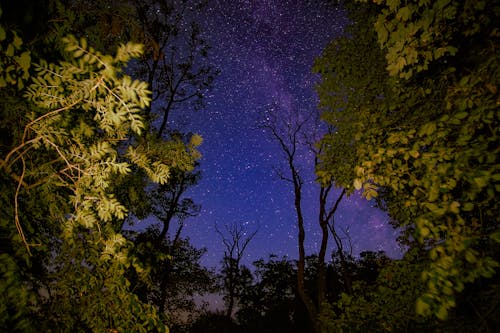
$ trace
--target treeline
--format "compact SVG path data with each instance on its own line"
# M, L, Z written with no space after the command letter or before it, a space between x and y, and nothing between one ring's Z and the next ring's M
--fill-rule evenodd
M425 250L412 249L401 259L391 259L382 252L362 252L356 259L348 253L344 253L344 264L339 253L334 253L326 268L327 276L326 301L323 305L323 310L318 319L320 329L324 332L425 332L461 332L494 331L497 324L498 303L497 292L498 277L494 280L484 279L468 285L458 299L455 307L451 312L448 320L442 321L435 318L418 315L415 309L415 302L425 290L425 285L421 281L421 274L430 264ZM236 305L230 317L225 311L207 311L183 329L187 332L313 332L313 327L296 288L297 272L297 261L271 255L266 260L262 259L255 261L251 269L241 266L239 277L235 285ZM313 296L316 292L319 263L317 254L306 257L306 288ZM224 295L229 296L228 291L223 289Z

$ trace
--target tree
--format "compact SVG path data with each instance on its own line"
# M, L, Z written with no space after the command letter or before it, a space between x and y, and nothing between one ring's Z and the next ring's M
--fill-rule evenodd
M447 1L407 3L380 0L374 2L381 7L366 6L357 13L369 12L368 19L354 19L350 38L345 37L333 42L316 64L315 70L324 77L318 89L326 120L336 127L337 133L325 137L326 145L346 147L349 161L336 165L335 149L325 153L323 171L363 192L368 199L376 197L380 188L390 193L388 207L392 216L402 225L414 230L413 236L427 249L431 262L424 274L427 289L417 301L417 312L423 314L433 314L444 320L455 305L455 296L464 289L465 284L481 277L492 277L498 264L489 251L498 241L498 204L494 198L498 190L497 142L498 138L498 86L499 57L496 48L498 41L495 23L498 19L499 3Z
M183 228L185 219L189 217L193 217L198 215L201 207L195 204L191 198L182 198L187 189L197 184L201 176L201 172L196 169L189 172L184 172L179 169L172 169L169 183L159 186L151 191L150 195L152 204L152 211L154 216L159 219L162 226L156 241L161 243L169 234L170 226L177 219L178 225L173 237L170 237L174 243L179 239ZM193 136L190 140L197 140L197 136Z
M135 18L142 31L141 42L145 44L148 51L144 55L139 64L137 71L138 76L148 82L153 92L152 98L153 102L158 101L158 110L149 110L159 112L161 119L157 134L159 138L167 132L167 125L169 116L173 110L180 105L184 107L191 106L198 108L202 108L204 94L210 87L217 72L206 63L209 47L201 36L200 25L189 19L205 5L203 1L190 2L181 0L165 1L152 0L144 1L133 1L135 12Z
M228 320L232 318L238 300L244 288L248 286L248 282L251 277L251 273L246 267L241 265L241 261L248 245L256 234L258 230L249 234L241 224L233 224L225 227L227 236L215 226L216 231L220 236L225 247L224 256L222 260L221 279L222 277L222 288L224 295L224 299L226 306L226 316Z
M401 260L389 260L384 253L366 252L357 260L353 269L355 276L350 293L342 293L336 302L325 304L319 317L320 324L326 332L337 331L345 331L360 332L369 331L374 332L407 331L411 332L426 331L433 331L436 327L427 319L416 315L414 304L418 296L423 290L423 286L419 281L419 275L426 262L412 250Z
M129 283L124 276L125 270L133 268L139 273L143 270L135 258L129 255L132 244L118 234L127 209L114 197L112 184L117 175L129 173L132 165L142 169L154 181L164 183L168 180L171 155L158 155L165 148L176 155L178 167L188 170L193 161L190 151L173 149L167 142L152 149L132 143L122 145L130 133L140 135L145 126L139 112L150 103L146 83L134 81L122 72L121 68L132 57L141 55L141 46L131 43L122 45L114 56L104 55L87 46L86 40L69 37L64 40L68 56L66 61L56 64L41 61L35 67L36 73L24 93L28 101L23 104L29 111L16 123L22 126L12 129L12 137L5 141L12 147L3 146L0 164L3 179L9 180L2 183L2 205L6 210L2 217L2 233L7 232L9 241L8 252L2 256L9 268L21 272L20 260L31 253L36 255L22 278L33 289L27 293L38 299L35 306L27 309L46 320L40 324L49 331L61 326L101 331L120 328L141 331L149 329L165 330L159 316L153 308L139 301L129 288ZM41 289L36 283L36 263L45 268L45 296L36 295ZM32 193L40 194L41 201L33 200ZM30 288L25 286L8 282L9 286ZM11 292L23 295L23 291L18 289Z
M157 225L149 227L145 232L133 232L127 236L135 243L134 253L148 271L147 275L132 274L130 278L134 291L142 301L152 304L168 317L169 326L177 331L187 325L186 321L194 319L200 310L195 301L195 297L202 296L215 290L215 278L212 272L200 264L201 257L206 253L206 249L197 249L186 239L178 237L174 239L168 238L161 238L162 242L157 243L162 230Z
M228 319L225 312L206 312L201 314L189 329L189 333L237 333L241 332L238 326L232 319Z
M297 219L298 235L298 247L299 255L297 267L297 291L308 312L311 325L315 327L315 322L317 311L316 307L311 298L308 294L305 287L305 259L306 257L304 245L305 237L304 218L302 210L302 194L303 180L301 175L297 166L297 158L298 150L301 146L299 141L301 138L302 128L306 126L308 118L302 119L299 115L291 113L284 119L278 117L275 113L274 107L268 114L261 126L269 131L273 139L276 140L284 156L286 167L290 173L289 177L285 176L282 171L278 171L278 174L281 179L292 184L294 197L294 205ZM313 331L317 332L316 326Z
M285 258L278 259L275 255L270 255L267 261L261 259L254 262L254 274L251 285L244 289L240 297L236 317L241 328L242 332L274 332L281 331L292 332L297 331L295 326L298 315L298 311L296 293L296 265L291 261Z
M201 3L182 1L112 1L90 2L83 0L62 3L54 0L51 12L53 33L47 38L53 44L57 45L58 36L70 32L82 36L87 36L102 50L113 50L121 43L130 40L144 44L144 51L126 71L134 77L146 81L151 91L151 103L140 111L144 119L145 128L140 135L131 135L130 140L142 146L153 147L158 157L171 155L180 150L190 151L193 161L201 157L194 147L200 145L202 140L199 135L182 133L168 126L168 117L174 108L198 108L202 106L203 95L210 86L215 72L207 61L208 47L201 37L201 32L193 18L203 7ZM172 160L170 164L168 184L152 185L141 168L132 168L132 172L117 178L115 183L117 199L125 203L131 208L127 217L129 223L139 225L140 221L152 215L160 221L160 233L146 231L144 236L158 248L156 254L152 248L142 249L152 256L157 254L156 265L151 271L153 282L159 284L151 288L159 288L163 296L151 302L161 310L173 311L168 300L182 285L180 280L171 280L171 270L177 265L167 258L174 252L188 256L196 250L189 246L177 246L184 243L181 233L186 218L197 215L200 208L189 198L184 197L187 190L196 185L200 177L200 170L184 166L182 156L178 161ZM172 232L174 222L178 222L178 228ZM202 255L193 255L191 259L199 259ZM145 256L137 254L149 264ZM134 240L144 238L134 235ZM180 286L175 286L173 281L177 281Z
M335 224L335 217L334 215L337 210L340 203L347 190L343 189L333 205L329 209L327 206L330 192L333 187L333 182L320 185L319 202L319 224L322 231L322 239L318 256L319 261L318 284L318 299L317 301L319 305L326 301L326 268L325 259L328 242L328 231L330 231L334 240L340 258L342 274L344 278L345 286L350 290L350 282L347 261L344 251L342 238L338 234ZM318 165L318 161L316 157L315 165Z
M304 245L305 237L304 218L302 210L302 200L303 180L299 168L299 162L297 157L307 145L314 155L315 168L318 164L318 157L322 148L316 149L311 142L316 142L316 137L305 135L309 130L314 114L309 114L304 116L292 111L284 117L276 115L276 106L267 113L265 119L261 124L262 128L267 129L274 140L276 140L284 156L285 164L291 176L287 176L279 169L278 174L281 179L292 184L294 197L294 205L297 217L299 257L297 267L297 287L298 293L308 312L310 323L316 332L320 329L315 325L317 314L321 305L326 299L326 270L325 257L328 244L329 230L331 231L338 246L342 247L342 241L335 231L334 215L346 192L344 188L330 207L330 197L335 185L332 178L319 178L320 185L318 203L319 208L318 223L322 233L318 258L318 271L314 298L306 288L306 255ZM310 132L316 132L317 126ZM343 268L348 267L343 264Z

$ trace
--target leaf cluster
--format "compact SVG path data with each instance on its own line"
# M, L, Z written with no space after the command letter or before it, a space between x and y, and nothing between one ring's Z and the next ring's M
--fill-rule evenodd
M20 89L24 87L25 82L29 77L29 71L31 63L31 59L30 52L22 47L23 41L14 30L7 29L2 25L0 25L0 88L6 87L8 85L15 85ZM2 10L0 7L0 18L2 15Z
M2 217L2 230L15 224L18 233L13 234L12 245L18 252L24 242L27 253L50 255L44 259L49 262L43 277L44 285L39 287L47 296L39 299L33 315L44 317L42 324L47 332L65 329L100 331L108 330L163 331L167 329L153 306L143 303L130 290L130 284L124 273L130 269L143 271L139 262L129 254L132 245L117 231L115 222L124 219L127 209L115 198L113 182L116 176L131 173L132 159L124 154L122 148L132 133L139 135L144 127L140 110L150 104L150 95L146 84L132 80L121 72L122 65L141 52L141 46L133 44L123 45L114 57L102 54L88 47L85 40L78 40L70 36L65 41L69 59L58 64L42 62L34 66L35 72L30 84L24 91L24 97L34 108L26 115L23 133L1 160L2 175L16 191L1 192L10 195L9 213ZM145 153L146 162L142 166L151 170L155 180L166 183L168 166L162 162L154 160ZM23 300L16 308L22 313L31 312L29 300L32 293L22 293L24 287L18 284L10 285L2 282L2 286L10 289ZM8 255L5 260L8 275L15 274L22 268L8 264L12 257ZM47 234L34 235L37 220L44 221ZM30 194L46 192L47 197L41 202L34 202ZM36 207L31 215L24 210L27 206ZM8 316L20 325L25 325L22 320ZM44 244L34 244L33 239L44 240ZM56 247L50 244L50 239L55 240ZM40 204L49 206L39 209ZM3 323L9 327L15 324Z

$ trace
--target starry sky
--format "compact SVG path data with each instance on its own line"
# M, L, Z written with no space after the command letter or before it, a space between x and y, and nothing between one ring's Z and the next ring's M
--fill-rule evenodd
M296 218L293 202L293 186L279 178L275 170L288 171L283 167L284 157L277 142L264 130L258 126L264 112L274 105L280 114L308 114L316 110L317 100L313 85L319 79L310 72L313 62L332 38L341 34L347 21L342 10L320 0L211 0L200 20L205 38L211 46L210 57L213 65L221 71L206 98L206 108L197 112L174 114L170 125L201 134L205 140L200 150L204 156L201 161L202 181L187 194L203 207L200 215L185 221L184 233L196 247L206 247L208 251L202 262L209 267L216 267L224 254L224 248L214 224L224 231L224 225L241 224L249 233L259 230L247 249L243 263L247 265L260 258L266 258L271 253L295 259L298 255ZM356 194L343 200L336 214L336 225L349 232L355 255L364 250L384 250L392 257L400 256L401 251L395 240L397 233L388 225L388 216ZM318 187L314 180L313 155L304 148L299 155L298 164L304 179L303 207L306 227L306 253L318 253L320 237L317 219Z

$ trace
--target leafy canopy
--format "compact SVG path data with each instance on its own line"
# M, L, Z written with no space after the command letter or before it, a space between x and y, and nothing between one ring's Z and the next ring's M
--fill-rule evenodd
M140 275L143 269L138 260L129 254L132 246L119 232L120 221L126 216L127 208L118 201L114 192L114 180L121 175L129 174L133 168L141 168L153 181L163 184L168 181L171 165L189 171L199 154L195 147L201 142L196 137L187 147L169 142L158 142L150 146L146 140L140 143L130 140L131 134L140 135L145 126L139 112L150 104L150 93L146 83L131 79L121 70L131 58L139 56L143 50L141 45L129 43L120 46L114 56L104 55L88 46L85 40L69 36L63 40L68 59L55 64L42 61L32 65L34 72L30 82L24 92L24 97L32 106L23 116L24 127L13 146L0 161L1 172L15 182L16 191L6 191L13 195L12 220L2 216L2 228L15 224L19 236L12 239L14 246L20 249L23 241L27 253L49 245L30 242L33 235L33 221L26 219L25 202L33 202L32 206L48 204L53 214L41 218L45 221L50 237L59 239L48 260L50 277L49 302L40 298L38 305L47 304L34 313L41 316L42 311L48 311L43 326L61 327L96 331L115 330L130 330L139 332L168 330L153 306L142 303L130 290L130 284L125 277L126 270L134 268ZM29 194L34 190L48 193L47 197L35 204ZM10 293L22 293L23 287L11 279L6 288L14 288ZM8 255L1 262L11 263L12 269L4 272L14 277L17 269ZM2 67L11 57L1 57ZM26 297L22 297L21 307L28 304ZM6 75L3 82L13 83ZM24 69L26 64L21 63L19 68ZM18 47L23 44L13 40ZM17 82L19 89L25 85Z
M336 133L325 136L321 144L326 147L318 173L320 179L332 177L343 185L361 189L368 199L378 196L382 189L390 194L390 213L404 226L414 228L414 237L427 247L431 263L422 275L428 287L416 304L417 313L434 315L443 320L455 303L455 295L464 289L464 284L482 277L492 277L499 264L487 250L499 242L497 194L500 190L498 132L499 34L497 26L500 10L498 0L486 5L486 1L421 1L375 0L377 7L365 6L376 11L371 20L356 19L352 29L352 38L344 37L332 43L316 63L315 71L321 73L323 79L318 88L324 119L336 128Z

